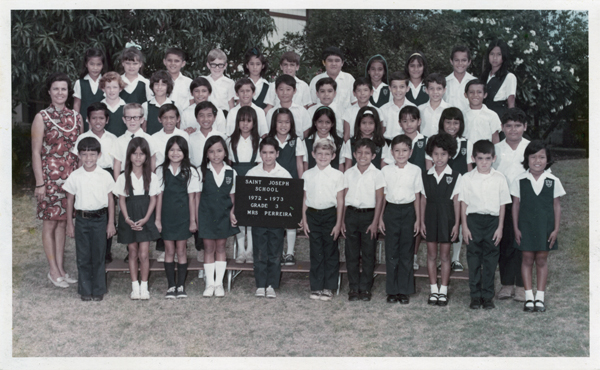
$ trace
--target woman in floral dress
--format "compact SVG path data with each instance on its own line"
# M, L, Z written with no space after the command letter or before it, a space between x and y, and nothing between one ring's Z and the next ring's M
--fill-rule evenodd
M50 269L48 277L55 286L66 288L71 283L78 282L64 271L63 265L66 229L66 215L67 201L65 191L61 188L68 176L77 168L78 158L71 150L83 128L81 115L65 106L71 87L70 77L63 73L55 73L49 77L47 82L48 90L52 103L49 107L39 112L35 117L31 127L32 145L32 165L36 182L35 195L38 201L37 210L37 218L43 220L42 241Z

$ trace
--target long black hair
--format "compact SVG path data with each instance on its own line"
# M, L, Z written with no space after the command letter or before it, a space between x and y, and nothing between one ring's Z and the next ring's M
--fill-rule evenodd
M200 167L202 176L202 182L204 182L206 177L206 173L208 168L208 164L210 161L208 157L208 151L211 147L217 143L221 143L224 149L225 155L223 162L228 164L229 160L227 146L225 141L220 135L215 135L208 138L205 143L203 151L203 159Z
M162 183L164 186L165 180L165 171L167 171L171 163L168 153L175 143L177 144L181 150L183 154L183 158L180 164L180 170L189 185L191 178L191 173L192 169L197 172L197 169L191 165L189 154L189 148L188 143L183 137L178 135L175 135L168 139L165 149L164 158L163 164L157 166L162 168L163 174Z
M241 135L241 131L239 127L239 123L242 119L251 120L253 124L250 134L252 141L253 153L257 152L260 139L258 131L258 127L257 116L256 111L250 106L244 106L239 109L236 116L235 123L235 127L230 139L230 142L233 153L237 156L237 146L239 142Z
M489 59L489 55L495 47L499 47L501 51L502 57L502 64L499 69L495 74L496 77L501 80L508 74L508 68L510 63L509 58L508 45L501 39L496 39L490 43L483 59L481 81L487 81L492 68Z
M134 137L129 143L126 152L125 167L124 171L125 181L125 193L130 197L129 190L132 186L131 175L133 168L131 156L139 147L146 157L142 167L142 174L144 186L144 190L148 193L151 180L151 154L148 142L142 137Z

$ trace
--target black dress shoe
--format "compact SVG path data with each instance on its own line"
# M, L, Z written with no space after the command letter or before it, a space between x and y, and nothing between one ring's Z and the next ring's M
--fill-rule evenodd
M92 301L92 296L86 295L81 295L81 300L84 301Z
M95 301L102 301L103 299L103 295L99 295L97 296L92 296L92 300Z
M113 261L112 254L113 253L107 253L105 256L105 263L107 264L112 262Z
M534 312L545 312L546 310L544 302L540 300L535 300L534 303ZM541 304L541 306L538 306L538 304Z
M351 301L357 301L361 298L359 298L359 293L357 291L351 290L348 294L348 300Z
M527 300L524 305L523 311L524 310L526 312L535 312L535 305L533 301L531 300ZM532 303L532 305L531 306L527 306L528 303Z
M397 295L388 295L387 298L387 302L390 303L396 303L398 302L398 298Z
M483 299L483 301L482 305L483 309L494 309L495 307L495 306L492 299Z
M448 304L448 296L445 294L440 294L442 293L438 294L438 300L436 303L437 306L447 306Z
M408 295L403 294L399 294L398 293L397 298L401 305L402 304L407 304L409 303L409 299Z
M370 301L372 296L372 293L369 291L364 291L359 293L361 301Z
M472 298L469 307L471 309L480 309L481 307L482 302L481 298Z

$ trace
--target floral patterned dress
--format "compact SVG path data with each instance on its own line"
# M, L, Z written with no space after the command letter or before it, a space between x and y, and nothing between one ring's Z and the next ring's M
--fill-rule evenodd
M44 137L41 154L43 181L45 185L46 195L42 201L38 201L37 210L37 218L43 220L66 220L67 201L65 192L62 187L68 177L77 168L78 157L71 152L81 131L82 123L81 115L65 107L62 111L56 111L52 104L48 109L40 111L44 124Z

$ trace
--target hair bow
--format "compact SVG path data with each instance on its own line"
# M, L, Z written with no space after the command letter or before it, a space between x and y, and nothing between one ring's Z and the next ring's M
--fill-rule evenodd
M136 48L139 50L143 49L142 48L141 46L137 44L132 41L126 43L125 48L135 47Z

